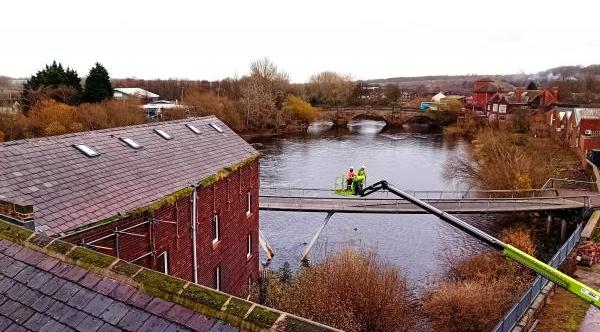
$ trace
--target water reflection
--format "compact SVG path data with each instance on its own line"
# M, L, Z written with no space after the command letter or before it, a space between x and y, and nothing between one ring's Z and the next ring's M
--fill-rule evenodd
M311 122L306 131L310 134L319 134L329 130L334 126L333 122L329 121L319 121L315 122Z
M347 127L351 132L356 133L367 135L375 135L379 133L383 130L386 125L386 121L364 120L359 120L357 121L352 121L348 123Z

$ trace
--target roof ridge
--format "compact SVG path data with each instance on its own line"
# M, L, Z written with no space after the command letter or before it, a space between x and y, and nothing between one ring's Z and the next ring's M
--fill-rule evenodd
M40 234L13 224L0 220L0 238L58 259L62 261L133 286L139 290L172 303L178 304L202 315L251 331L263 331L267 330L296 332L309 330L326 332L340 330L312 321L249 301L194 283L134 264L113 256L108 255Z

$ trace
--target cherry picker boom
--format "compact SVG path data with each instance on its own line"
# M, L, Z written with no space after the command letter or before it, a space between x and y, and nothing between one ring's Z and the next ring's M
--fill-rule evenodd
M470 235L475 237L503 253L503 255L531 269L551 281L582 299L600 308L600 293L592 288L563 273L549 265L496 238L482 231L460 219L441 210L423 201L412 196L388 183L385 179L363 189L360 195L364 197L381 190L386 190L402 198L436 216L442 220L463 231Z

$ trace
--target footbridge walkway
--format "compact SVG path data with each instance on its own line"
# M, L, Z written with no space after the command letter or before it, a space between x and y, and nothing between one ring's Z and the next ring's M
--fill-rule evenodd
M600 207L600 197L598 192L579 190L548 188L550 189L516 190L458 191L406 191L410 194L448 213L457 214L511 213L518 212L537 212L559 210L574 210L595 207ZM336 195L332 190L322 189L287 188L261 188L259 206L261 210L339 213L418 214L425 214L429 212L405 200L400 199L386 192L381 192L368 197L344 196Z

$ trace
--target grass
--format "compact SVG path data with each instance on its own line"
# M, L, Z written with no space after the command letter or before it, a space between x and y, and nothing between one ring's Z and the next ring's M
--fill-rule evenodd
M590 305L568 292L561 288L558 288L554 296L550 297L540 317L535 331L564 332L576 332L578 329Z

